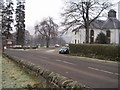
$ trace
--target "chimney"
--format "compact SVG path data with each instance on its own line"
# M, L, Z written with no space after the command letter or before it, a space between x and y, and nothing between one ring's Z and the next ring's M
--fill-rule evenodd
M116 18L116 11L112 9L108 12L108 18L112 17Z

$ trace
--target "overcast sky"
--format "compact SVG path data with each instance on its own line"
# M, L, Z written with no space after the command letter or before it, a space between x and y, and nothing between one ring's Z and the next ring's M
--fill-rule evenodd
M60 18L60 13L64 4L64 1L62 0L26 0L26 5L25 3L26 7L25 5L26 9L26 13L25 11L26 15L26 19L24 20L26 20L25 24L26 22L26 27L27 31L29 29L31 33L35 32L32 30L35 24L41 21L42 19L51 16L49 17L53 17L54 21L59 24Z
M42 19L51 16L49 17L53 17L54 21L58 24L59 24L61 19L60 18L60 14L65 4L65 0L25 0L26 4L25 2L25 9L26 9L25 11L26 15L25 19L26 29L27 30L32 34L34 34L34 25L42 20ZM117 3L119 1L120 1L120 0L111 0L113 3Z

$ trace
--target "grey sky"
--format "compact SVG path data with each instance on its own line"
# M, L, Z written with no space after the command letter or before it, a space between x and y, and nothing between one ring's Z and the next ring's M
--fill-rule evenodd
M32 34L34 34L34 25L42 20L42 19L51 16L49 17L53 17L54 21L59 24L61 19L60 18L60 14L62 10L63 6L64 8L65 3L63 3L67 0L26 0L25 6L26 8L25 12L26 14L25 22L26 26L26 30L27 30ZM119 1L120 1L120 0L110 0L113 2L111 3L117 3ZM113 7L113 9L118 9L114 7Z
M42 20L42 19L51 16L49 17L53 17L54 21L57 23L59 23L60 19L60 13L62 9L63 5L64 5L62 0L26 0L26 23L25 21L26 25L26 29L30 31L32 35L34 31L33 29L34 25Z

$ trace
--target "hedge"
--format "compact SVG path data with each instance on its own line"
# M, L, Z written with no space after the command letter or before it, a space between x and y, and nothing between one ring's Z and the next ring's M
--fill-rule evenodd
M69 44L69 46L71 54L80 56L84 56L89 57L102 59L116 61L120 61L120 45L113 45L99 44Z

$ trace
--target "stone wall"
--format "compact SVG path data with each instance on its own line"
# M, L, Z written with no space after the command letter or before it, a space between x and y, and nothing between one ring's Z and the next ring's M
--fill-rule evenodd
M89 87L87 87L81 84L76 81L72 81L74 80L68 78L56 73L50 71L35 65L36 64L29 63L31 62L26 62L17 58L4 53L3 55L16 63L26 71L31 74L37 77L38 79L39 77L39 79L42 84L44 88L63 88L63 90L67 88L69 88L69 90L73 89L74 88L78 88L80 90L93 90Z

